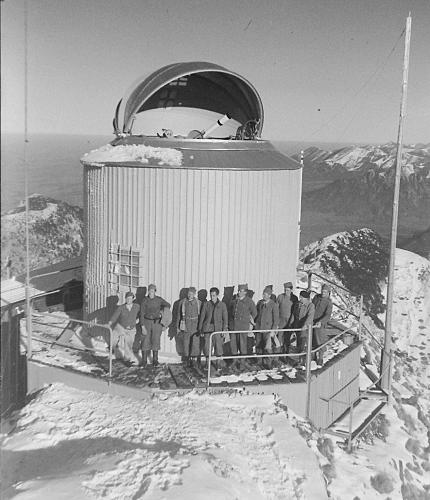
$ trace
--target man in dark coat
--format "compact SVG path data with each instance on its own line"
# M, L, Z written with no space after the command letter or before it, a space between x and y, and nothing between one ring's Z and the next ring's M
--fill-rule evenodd
M125 303L117 307L114 313L108 322L109 326L115 325L112 332L112 348L118 360L122 358L127 365L131 365L133 354L132 348L136 334L136 324L139 314L140 308L138 304L133 303L134 295L130 290L125 295Z
M179 307L179 313L177 317L177 332L183 336L184 349L183 358L184 364L191 365L192 363L191 358L196 357L199 364L201 353L201 348L200 335L198 331L198 323L200 308L200 301L195 297L196 293L196 287L189 287L187 293L187 297L181 300Z
M148 286L148 295L143 298L140 309L140 321L142 330L142 334L137 349L141 348L142 352L142 360L141 365L145 366L147 363L148 354L152 349L153 353L153 366L158 366L158 352L160 349L160 339L163 328L161 323L162 313L162 309L166 308L170 309L170 304L161 297L156 295L156 287L153 283ZM136 342L134 348L136 352Z
M272 289L268 285L263 292L263 297L257 304L256 330L273 330L270 332L255 332L256 340L256 350L257 354L272 353L272 340L276 344L280 345L278 338L275 331L278 327L279 321L279 310L278 306L271 297L272 293Z
M331 289L327 284L322 284L321 293L315 296L313 300L313 303L315 307L314 321L313 340L313 349L314 349L324 344L327 340L326 328L331 317L333 305L330 295ZM316 353L316 360L318 365L323 365L323 355L326 348L321 348Z
M277 299L277 303L279 307L279 329L288 329L293 328L294 318L293 312L294 306L298 301L298 297L292 292L293 288L292 282L286 282L284 285L284 293L280 294ZM288 353L290 348L291 338L292 332L279 332L278 335L282 348L283 352Z
M231 334L230 337L230 342L232 355L238 355L238 347L242 355L247 355L247 343L248 333L253 327L253 323L256 317L257 313L256 307L254 302L251 298L247 296L248 286L247 284L242 284L238 286L238 294L232 301L230 309L230 331L243 331L243 333ZM239 366L243 367L245 364L242 359Z
M204 350L204 354L208 359L209 353L209 343L211 333L217 331L228 331L228 313L226 304L219 300L219 289L215 287L210 289L210 300L204 303L201 311L198 330L203 333L205 338ZM215 356L223 356L223 339L222 334L216 334L212 336L212 348L213 346ZM219 369L221 363L217 362L217 366Z
M297 353L306 353L308 342L308 334L309 326L313 326L313 321L315 310L315 306L310 300L310 291L300 291L299 301L294 306L293 312L294 316L294 326L292 327L299 329L296 333L297 337ZM307 356L301 356L298 362L303 364Z

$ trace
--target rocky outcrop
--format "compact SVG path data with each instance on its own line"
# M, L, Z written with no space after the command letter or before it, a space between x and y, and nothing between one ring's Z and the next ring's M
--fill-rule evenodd
M37 194L29 196L29 230L30 252L30 270L35 269L59 262L80 255L83 247L83 212L82 208L70 205L64 202ZM23 203L16 208L1 215L1 246L3 259L2 272L2 278L6 275L5 260L10 259L10 270L12 275L22 274L25 270L25 255L26 251L25 238L25 207Z

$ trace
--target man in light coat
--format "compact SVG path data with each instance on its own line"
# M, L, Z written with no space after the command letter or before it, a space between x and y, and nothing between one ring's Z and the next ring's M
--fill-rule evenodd
M123 359L126 365L130 366L132 364L133 354L133 345L136 334L136 324L140 310L140 306L134 302L134 294L129 290L125 295L125 303L117 307L114 313L108 322L109 326L115 325L112 332L112 349L118 359Z

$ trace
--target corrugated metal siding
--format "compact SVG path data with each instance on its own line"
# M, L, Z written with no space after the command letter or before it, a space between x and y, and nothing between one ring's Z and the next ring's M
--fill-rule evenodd
M142 255L145 283L156 282L160 295L172 303L179 298L180 289L191 285L206 289L217 285L223 293L223 288L246 281L259 298L265 285L274 283L275 291L280 292L284 281L294 279L297 260L301 170L257 171L229 171L105 166L99 169L86 168L88 179L88 262L86 283L93 291L88 294L88 312L100 307L100 298L94 297L106 286L107 270L107 245L112 242L120 245L139 249ZM167 350L174 349L169 341Z
M359 390L360 350L360 345L356 345L342 357L338 357L333 364L320 373L313 375L311 382L311 393L309 418L316 427L324 429L329 426L347 410L349 405L358 398Z
M84 204L86 216L85 222L86 226L85 231L86 238L85 243L85 265L84 269L85 289L85 296L84 309L85 317L89 320L96 318L100 322L106 322L107 318L105 308L106 304L107 274L107 259L108 255L107 251L108 237L106 221L106 204L105 181L103 169L96 167L85 167L84 176Z

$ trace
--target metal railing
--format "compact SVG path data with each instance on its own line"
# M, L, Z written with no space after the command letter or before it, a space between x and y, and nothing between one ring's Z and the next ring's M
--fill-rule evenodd
M211 371L211 364L214 357L218 360L226 360L230 359L235 360L241 359L276 358L298 358L306 356L306 382L307 386L306 409L306 418L309 418L310 398L311 363L313 354L324 348L348 332L353 332L353 328L348 328L342 331L317 348L312 349L312 335L315 325L311 325L306 328L307 332L307 350L299 353L287 353L245 354L226 356L212 356L212 340L215 335L226 333L223 331L217 331L210 333L209 342L207 369L207 381L206 385L207 389L210 387ZM229 335L233 335L253 333L264 333L297 332L302 332L305 330L298 328L292 329L251 330L241 331L228 331Z
M113 329L107 324L102 324L94 322L90 322L56 315L52 313L48 315L50 319L54 318L67 322L65 326L56 324L46 321L44 322L33 319L34 314L31 315L32 319L32 323L59 329L64 331L69 323L76 323L87 326L90 328L99 328L107 330L109 333L109 347L108 351L109 357L109 367L108 374L110 379L112 375ZM92 352L96 354L105 354L105 351L101 351L95 348L89 347L82 348L68 344L41 338L34 335L32 331L27 333L27 344L29 341L35 340L39 342L50 344L52 346L57 345L79 351ZM70 328L74 335L80 340L73 328ZM47 316L42 313L38 313L36 317ZM33 353L31 350L31 356L27 356L30 360Z

